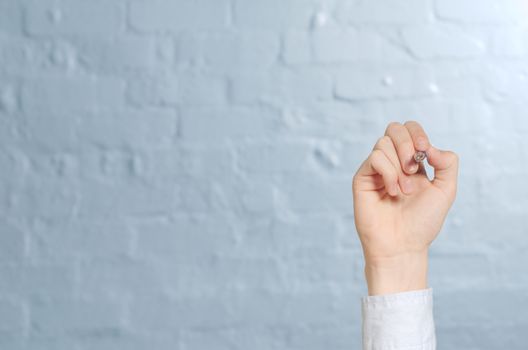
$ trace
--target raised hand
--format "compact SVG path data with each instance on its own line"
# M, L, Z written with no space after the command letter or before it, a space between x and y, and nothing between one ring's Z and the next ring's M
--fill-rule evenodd
M370 295L382 294L427 288L427 258L429 246L440 231L446 216L456 196L458 169L458 156L453 152L440 150L432 146L424 130L417 122L410 121L402 124L394 122L389 124L383 137L378 140L369 156L362 164L353 179L353 192L355 223L363 248L365 259L365 271ZM414 154L418 151L426 151L427 161L434 169L434 178L429 180L422 163L417 163L414 159Z

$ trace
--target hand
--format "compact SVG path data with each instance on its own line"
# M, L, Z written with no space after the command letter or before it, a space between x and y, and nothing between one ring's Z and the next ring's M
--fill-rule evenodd
M427 136L418 122L410 121L403 125L395 122L389 124L383 137L378 140L371 154L362 164L353 179L353 191L355 224L363 249L365 260L365 273L370 295L393 293L427 288L427 262L428 248L440 231L446 216L456 196L458 168L458 156L450 151L442 151L431 145ZM422 164L416 163L413 158L416 151L426 151L428 163L434 168L434 180L429 180Z

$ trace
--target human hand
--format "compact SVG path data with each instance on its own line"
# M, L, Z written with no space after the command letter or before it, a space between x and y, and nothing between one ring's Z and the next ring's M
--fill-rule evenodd
M431 145L427 136L418 122L410 121L403 125L395 122L389 124L383 137L378 140L371 154L362 164L353 179L353 193L355 224L363 249L365 260L365 273L370 295L393 293L427 288L427 262L428 248L439 232L456 195L458 170L458 156L450 151L442 151ZM426 151L428 163L434 168L434 177L432 181L428 179L423 164L416 163L413 158L416 151Z

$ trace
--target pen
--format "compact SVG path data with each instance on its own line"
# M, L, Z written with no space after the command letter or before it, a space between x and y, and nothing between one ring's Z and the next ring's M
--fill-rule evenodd
M414 158L415 162L419 163L424 161L427 157L427 155L425 151L418 151L414 154Z

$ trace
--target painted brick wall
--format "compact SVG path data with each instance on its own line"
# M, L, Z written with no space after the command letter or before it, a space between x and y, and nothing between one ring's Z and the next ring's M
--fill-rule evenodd
M423 123L436 146L455 150L461 157L459 197L431 253L431 284L434 289L439 348L445 349L525 349L528 306L527 166L528 156L528 10L521 0L0 0L0 349L78 350L99 349L243 350L360 349L360 297L365 294L361 253L353 223L350 179L389 121L415 119Z

